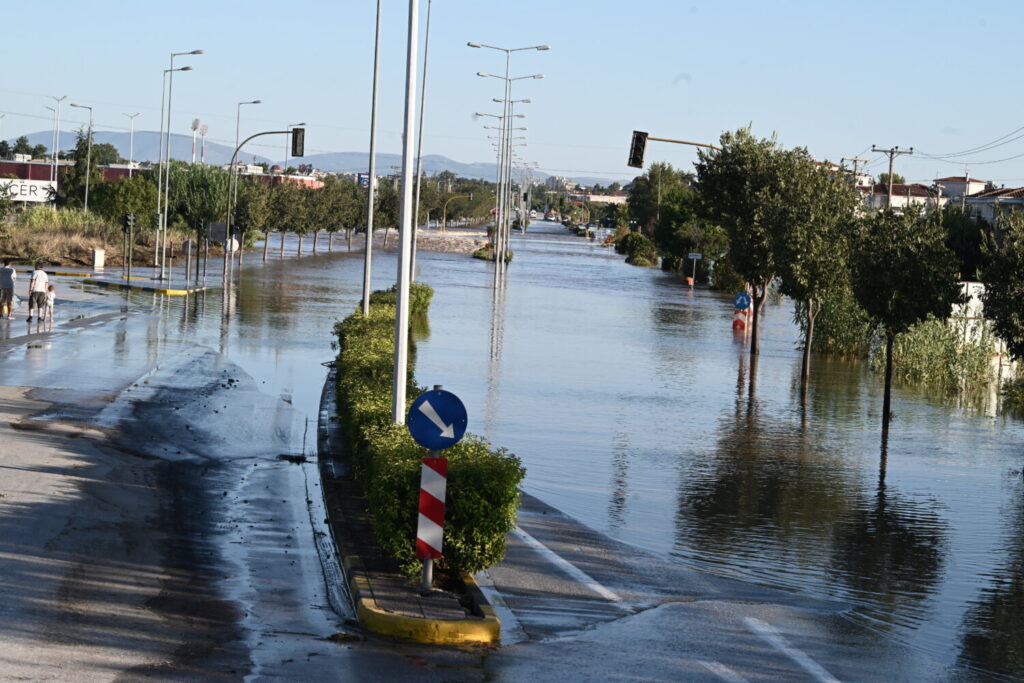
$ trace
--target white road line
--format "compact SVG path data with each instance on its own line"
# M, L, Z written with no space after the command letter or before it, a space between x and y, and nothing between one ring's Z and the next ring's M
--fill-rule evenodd
M841 683L837 679L803 652L789 644L777 629L762 620L746 616L743 620L747 627L778 650L786 655L812 676L818 683Z
M716 661L696 660L710 672L719 677L720 679L729 683L748 683L747 679L740 675L730 668Z
M605 587L581 570L558 555L519 527L515 526L514 534L526 544L538 552L553 564L579 583L583 585L593 592L612 602L621 602L621 597Z
M473 575L480 589L496 612L501 625L500 634L502 647L528 640L528 637L514 613L504 600L500 592L495 585L492 578L486 569Z

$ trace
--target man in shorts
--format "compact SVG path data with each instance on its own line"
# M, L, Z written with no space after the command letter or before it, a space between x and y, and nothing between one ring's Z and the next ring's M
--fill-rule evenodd
M29 285L28 322L32 322L32 311L33 307L36 309L38 318L42 319L46 305L48 281L48 277L44 270L41 262L36 262Z
M11 265L10 259L4 259L2 268L0 266L0 317L14 318L12 309L13 305L14 289L16 278L16 272Z

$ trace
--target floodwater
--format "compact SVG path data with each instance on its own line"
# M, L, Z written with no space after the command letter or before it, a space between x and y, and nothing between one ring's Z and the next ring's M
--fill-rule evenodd
M416 377L421 385L441 384L461 397L470 411L469 429L518 454L528 469L524 489L605 534L700 569L851 605L851 618L955 668L1024 677L1024 425L995 411L960 407L903 386L894 391L895 416L886 449L880 442L881 382L864 364L816 358L806 405L800 405L797 333L787 301L768 307L756 373L750 366L744 338L732 334L730 296L689 288L670 273L628 266L612 251L571 235L560 226L539 222L524 236L514 235L515 258L503 288L495 295L490 264L464 256L421 252L418 279L435 287L428 332L418 341ZM220 351L314 422L331 343L331 324L354 310L361 295L362 256L336 245L335 252L258 264L259 254L250 255L238 286L224 298L218 289L185 301L153 297L154 306L165 308L163 336L179 334ZM395 254L377 251L374 261L374 288L395 282Z

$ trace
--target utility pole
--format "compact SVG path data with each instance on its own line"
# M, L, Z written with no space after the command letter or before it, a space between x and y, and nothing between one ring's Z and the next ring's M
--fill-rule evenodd
M853 175L854 173L854 185L856 186L858 177L859 165L860 163L870 161L870 159L864 158L857 158L843 157L840 161L852 161L854 164Z
M909 150L902 150L897 146L887 149L880 149L872 144L872 152L879 153L883 153L889 156L888 190L887 193L887 208L891 209L891 205L893 182L893 175L894 157L905 154L909 155L913 155L913 147L910 147Z

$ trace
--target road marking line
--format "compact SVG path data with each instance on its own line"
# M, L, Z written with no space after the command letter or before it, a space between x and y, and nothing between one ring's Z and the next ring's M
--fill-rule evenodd
M778 650L790 658L820 683L841 683L836 678L802 651L790 645L777 629L762 620L746 616L743 620L747 627Z
M697 660L697 662L706 668L710 672L717 676L721 679L730 683L749 683L748 680L730 668L716 661L711 661Z
M612 602L622 602L621 597L605 587L574 565L570 563L527 533L517 525L514 530L515 535L527 545L531 547L572 578L597 594Z
M484 570L473 575L478 586L494 609L501 624L500 639L503 646L510 645L528 640L528 636L513 611L507 604L488 571Z

